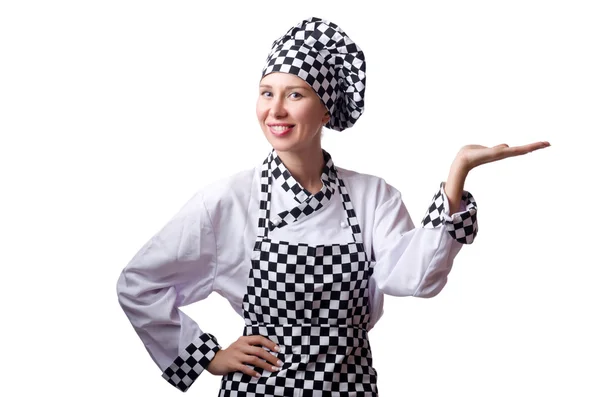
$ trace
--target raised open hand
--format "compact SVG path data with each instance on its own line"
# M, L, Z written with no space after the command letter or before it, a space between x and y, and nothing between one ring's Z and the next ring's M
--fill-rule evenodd
M480 145L466 145L461 148L451 166L450 171L445 187L445 191L449 201L450 209L451 214L455 213L459 208L463 191L465 180L470 170L480 165L496 161L507 158L521 155L550 146L550 142L543 141L526 145L511 147L506 144L502 144L492 147L488 147Z
M480 145L467 145L462 147L458 153L456 159L467 172L480 165L487 163L496 161L507 158L526 154L550 146L550 143L546 141L542 141L525 145L512 147L505 144L498 145L493 147L488 147Z

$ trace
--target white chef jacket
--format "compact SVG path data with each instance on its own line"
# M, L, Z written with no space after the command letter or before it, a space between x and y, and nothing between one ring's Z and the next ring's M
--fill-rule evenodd
M204 333L199 325L178 308L204 299L215 292L227 299L236 313L243 317L242 305L251 266L251 253L258 234L261 165L216 182L198 191L169 222L140 249L122 271L117 283L117 291L120 304L151 357L162 371L169 367L182 351ZM415 227L399 191L381 178L336 167L339 178L344 181L361 227L365 249L375 263L369 286L370 321L368 329L372 328L382 315L384 295L430 298L437 295L445 285L455 257L463 245L448 232L466 219L476 219L476 204L464 200L469 192L464 191L459 211L451 216L443 181L437 192L438 202L443 203L439 215L429 209L420 227ZM322 208L283 227L270 231L271 239L312 244L345 244L353 241L352 233L346 222L346 215L339 192L335 192L330 199L324 199ZM280 185L284 182L275 178L272 183L271 208L272 218L282 211L296 207L299 203ZM199 318L199 323L208 329L213 319Z

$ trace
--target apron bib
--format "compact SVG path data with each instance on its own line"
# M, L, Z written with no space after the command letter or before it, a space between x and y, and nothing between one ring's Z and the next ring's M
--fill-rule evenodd
M261 375L259 379L236 371L223 376L219 396L245 396L249 397L270 396L326 396L349 397L358 396L377 397L377 373L372 364L372 357L367 332L369 313L368 285L373 263L367 259L358 222L345 186L334 170L337 187L342 198L348 224L352 228L353 241L344 244L316 245L270 239L268 233L274 226L269 220L272 176L270 155L263 165L261 185L259 232L252 255L252 263L243 304L245 326L243 335L262 335L278 344L280 352L270 352L284 363L280 371L271 372L258 367L250 366Z

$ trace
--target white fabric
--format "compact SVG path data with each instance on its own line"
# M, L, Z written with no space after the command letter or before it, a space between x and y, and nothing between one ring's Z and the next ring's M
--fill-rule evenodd
M228 300L236 313L242 316L242 304L251 264L251 253L258 231L260 165L208 186L197 192L170 221L143 246L122 271L117 284L119 302L148 351L161 370L165 370L185 347L205 332L210 332L212 318L197 318L204 331L178 308L206 298L211 292L217 292ZM452 238L443 224L435 228L415 228L399 191L380 178L337 167L339 177L345 182L362 230L366 251L376 263L370 285L371 329L382 315L384 295L425 297L433 297L444 287L454 259L463 245ZM332 199L324 202L324 207L312 214L282 228L277 228L270 232L272 239L313 244L347 243L353 241L351 229L346 225L346 217L340 195L337 191ZM279 212L299 205L274 180L272 190L272 218ZM458 213L451 216L446 212L445 219L455 218ZM427 209L428 202L419 211Z

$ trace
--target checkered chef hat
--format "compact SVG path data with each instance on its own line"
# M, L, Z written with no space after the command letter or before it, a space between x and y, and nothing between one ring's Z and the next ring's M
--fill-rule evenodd
M293 27L284 35L273 43L261 76L274 72L286 72L296 75L306 81L314 90L328 109L331 118L325 127L335 130L341 131L354 125L364 110L364 100L366 77L366 65L363 52L336 24L316 17L312 17L301 22Z

